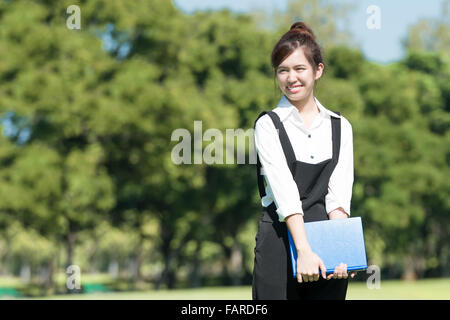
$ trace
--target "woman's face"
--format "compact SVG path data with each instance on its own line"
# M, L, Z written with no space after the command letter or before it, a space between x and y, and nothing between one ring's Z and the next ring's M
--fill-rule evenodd
M307 101L312 94L315 80L319 79L322 74L323 68L324 67L322 63L319 64L315 72L314 69L307 59L302 48L297 48L280 64L276 70L276 74L280 88L282 91L291 102L300 101Z

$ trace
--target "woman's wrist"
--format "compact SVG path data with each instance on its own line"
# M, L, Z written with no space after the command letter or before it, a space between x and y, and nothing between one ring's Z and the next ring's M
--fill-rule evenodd
M335 209L329 213L329 219L331 220L336 219L340 219L347 218L350 216L340 207L336 209Z
M297 249L297 255L302 255L307 254L312 252L312 250L308 243L307 245L304 245Z
M285 220L294 242L298 255L302 255L306 253L312 252L309 244L307 239L304 227L303 214L298 213L287 216Z

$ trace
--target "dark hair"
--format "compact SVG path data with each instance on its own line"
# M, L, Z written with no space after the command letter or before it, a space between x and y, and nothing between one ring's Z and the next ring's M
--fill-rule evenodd
M315 72L317 70L319 63L323 63L323 61L321 49L315 40L315 36L310 28L303 22L296 22L291 25L290 30L283 35L273 48L271 56L271 61L274 72L281 63L286 58L296 49L301 47L304 49L304 53L308 61L312 66Z

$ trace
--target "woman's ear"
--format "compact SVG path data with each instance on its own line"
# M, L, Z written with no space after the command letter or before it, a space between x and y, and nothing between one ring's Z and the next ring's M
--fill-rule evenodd
M315 80L317 80L322 76L324 68L324 64L323 63L319 63L317 67L317 69L315 75Z

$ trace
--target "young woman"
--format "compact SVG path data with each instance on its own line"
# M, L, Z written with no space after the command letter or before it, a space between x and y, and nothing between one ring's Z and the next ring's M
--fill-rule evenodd
M348 281L347 266L342 264L335 269L333 274L327 276L325 267L320 257L311 250L305 232L304 223L312 221L347 218L350 214L350 205L353 181L353 145L351 124L342 116L325 108L314 96L314 84L322 75L324 68L321 51L310 28L304 22L295 22L289 31L282 36L273 49L271 59L274 72L283 95L276 108L271 112L262 112L255 122L255 145L258 156L258 185L264 208L259 224L256 239L253 281L253 299L345 299ZM292 274L287 232L288 228L296 246L298 255L297 266L297 280ZM267 186L264 188L263 176Z

